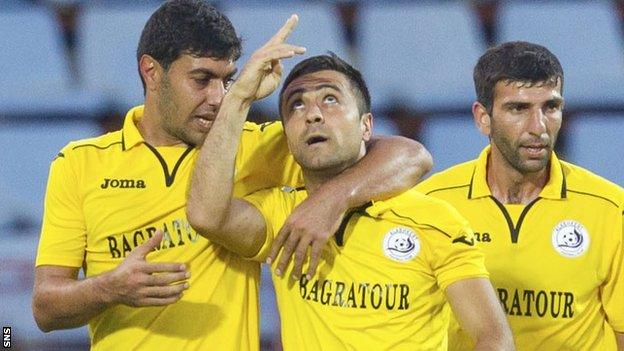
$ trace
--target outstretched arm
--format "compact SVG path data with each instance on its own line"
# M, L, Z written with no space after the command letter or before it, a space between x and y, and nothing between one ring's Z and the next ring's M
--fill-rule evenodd
M472 278L458 281L448 286L445 292L454 314L460 325L471 337L476 342L475 350L494 350L498 351L509 350L515 350L514 346L512 334L493 288L489 280L485 278Z
M286 39L297 23L298 17L294 14L277 33L262 47L255 52L244 67L240 75L224 98L216 119L201 148L195 167L188 196L187 209L187 219L199 234L212 240L232 251L247 257L252 256L261 248L266 236L266 225L263 217L257 209L245 201L233 198L234 172L236 153L246 117L252 102L268 95L278 86L282 71L281 59L292 57L305 52L305 48L285 43Z
M301 273L308 249L310 247L310 262L307 272L308 278L314 275L319 262L320 254L327 240L336 232L345 213L350 209L363 205L371 200L386 199L405 191L414 186L432 168L432 159L430 154L419 142L403 137L375 137L367 146L367 154L354 166L350 167L337 177L323 184L317 191L313 193L293 211L276 237L267 260L269 263L275 259L283 246L283 252L275 270L278 275L284 271L293 253L295 257L293 274L297 279Z

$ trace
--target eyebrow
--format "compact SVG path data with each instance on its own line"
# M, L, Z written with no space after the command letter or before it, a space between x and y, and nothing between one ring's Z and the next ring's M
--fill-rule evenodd
M337 85L328 83L323 83L314 87L313 89L301 88L294 89L293 91L289 92L287 96L286 97L285 101L287 101L294 95L308 91L316 90L320 90L324 88L328 88L334 90L338 92L341 92Z
M188 72L189 75L200 74L207 75L212 77L216 77L218 76L215 71L212 70L207 68L197 68ZM237 74L238 69L236 67L233 71L226 76L228 78L232 77Z
M532 105L532 102L524 101L509 101L503 104L504 107L517 106L528 106ZM545 101L545 103L550 103L554 102L560 104L562 104L564 100L563 98L555 97Z

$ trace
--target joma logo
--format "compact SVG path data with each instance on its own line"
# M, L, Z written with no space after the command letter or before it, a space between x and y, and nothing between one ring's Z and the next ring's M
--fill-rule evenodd
M112 188L146 188L145 182L143 180L123 179L113 179L105 178L103 183L99 186L103 189Z

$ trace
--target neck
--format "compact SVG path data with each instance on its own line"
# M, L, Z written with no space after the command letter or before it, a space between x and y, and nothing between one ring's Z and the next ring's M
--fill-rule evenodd
M156 103L153 102L147 97L145 102L144 113L143 117L139 120L135 122L139 131L146 142L151 145L156 147L159 146L172 146L184 144L182 141L166 132L162 123L163 118L158 108Z
M341 164L333 167L322 169L307 169L302 167L302 171L307 192L311 194L317 191L324 183L328 182L337 177L356 163L366 154L366 148L363 142L359 154L355 159L347 160Z
M496 152L493 146L487 162L487 183L493 196L499 201L504 204L528 204L537 198L549 179L549 166L539 171L531 173L522 173L510 165L499 152Z
M335 167L335 168L319 170L314 170L304 169L303 172L304 180L307 192L311 194L315 192L325 183L331 180L336 177L344 171L348 167Z

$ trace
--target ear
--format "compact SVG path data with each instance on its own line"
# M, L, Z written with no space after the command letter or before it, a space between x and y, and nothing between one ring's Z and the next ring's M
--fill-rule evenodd
M372 137L373 123L373 115L370 113L365 113L361 118L362 138L364 142L368 142L371 138Z
M491 131L491 117L486 108L479 102L474 102L472 106L472 112L474 121L476 125L482 134L489 136Z
M146 87L146 91L152 91L156 90L160 82L160 80L164 71L161 65L153 58L149 55L144 54L141 58L139 62L139 70L142 77L145 83Z

